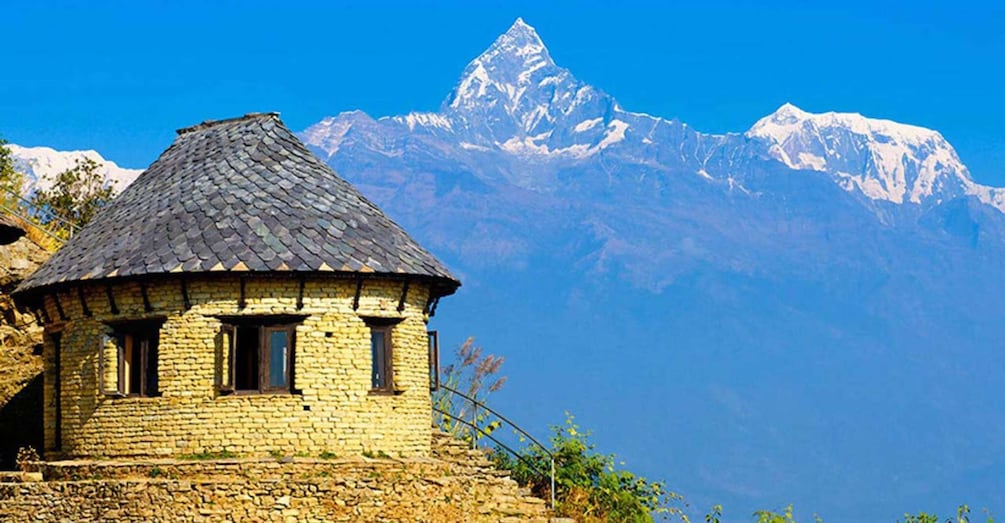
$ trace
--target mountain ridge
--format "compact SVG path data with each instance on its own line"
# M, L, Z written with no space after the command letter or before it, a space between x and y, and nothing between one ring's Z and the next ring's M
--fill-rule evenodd
M15 168L26 175L24 192L29 193L38 189L48 189L54 181L55 176L64 171L74 167L79 160L90 159L98 164L98 171L104 178L112 183L115 190L119 192L132 182L143 170L123 168L112 161L106 159L96 151L92 150L58 151L52 148L43 146L27 147L16 144L7 144L13 158Z
M498 152L541 162L572 162L596 155L610 147L623 148L635 161L665 164L660 152L648 150L668 141L675 143L679 134L694 133L690 172L734 186L740 182L727 173L711 170L701 161L715 155L726 156L749 153L717 150L723 147L747 149L798 170L815 170L829 174L838 186L872 200L918 204L970 195L1005 213L1005 189L975 183L953 148L937 131L891 121L867 118L856 113L808 113L787 103L745 131L720 135L700 132L677 120L624 110L613 97L591 85L585 84L552 60L549 51L535 29L520 19L466 66L454 89L448 94L438 112L418 112L369 120L389 134L422 134L469 151ZM337 133L325 133L321 123L310 126L302 134L307 143L331 158L345 134L359 118L359 111L322 119L341 130ZM784 136L765 132L769 124L797 114ZM913 139L891 145L883 131L893 129ZM813 124L830 119L824 129L832 134L825 141ZM809 132L798 133L800 127L810 126ZM749 138L754 144L744 142L740 137ZM859 163L850 167L850 158Z

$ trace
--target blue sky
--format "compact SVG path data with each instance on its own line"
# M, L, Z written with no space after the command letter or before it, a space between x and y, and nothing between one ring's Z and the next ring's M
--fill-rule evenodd
M556 61L584 80L614 95L626 109L679 119L705 132L741 131L788 100L808 111L852 111L938 129L950 140L979 182L1005 186L1005 99L1002 95L1005 53L1005 6L989 3L870 2L849 0L815 5L808 2L672 2L626 6L603 3L533 2L461 4L441 3L368 5L325 2L126 2L3 2L4 75L0 85L0 136L22 145L46 145L61 149L93 148L126 167L145 167L172 141L174 129L209 119L270 110L280 111L288 125L299 130L329 114L359 108L375 116L436 109L465 67L519 16L537 28Z

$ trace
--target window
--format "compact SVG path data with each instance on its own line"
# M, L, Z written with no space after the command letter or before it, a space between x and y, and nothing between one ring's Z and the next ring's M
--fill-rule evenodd
M429 353L429 359L430 389L433 393L439 390L439 350L438 331L428 331L427 333Z
M134 321L109 324L110 331L103 336L99 360L102 390L105 394L121 396L159 396L158 383L158 350L159 330L164 320L152 321Z
M371 376L371 390L375 392L395 392L394 380L392 331L395 324L402 320L397 318L363 318L370 330Z
M372 390L391 391L393 386L393 373L391 349L391 328L387 326L371 326Z
M223 346L225 350L225 361L221 368L224 374L221 380L221 389L225 392L249 393L294 392L293 382L295 330L302 318L278 317L259 317L255 318L230 318L225 322L222 330Z

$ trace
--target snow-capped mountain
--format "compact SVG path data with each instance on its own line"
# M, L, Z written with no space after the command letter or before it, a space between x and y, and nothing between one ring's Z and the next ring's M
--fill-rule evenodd
M875 200L918 204L945 201L968 195L1005 212L1005 190L975 184L951 145L939 133L919 127L840 113L810 114L788 103L758 122L742 136L699 133L681 122L624 110L612 96L575 78L570 71L556 65L535 29L519 19L485 51L469 63L438 111L375 119L358 111L327 118L303 132L304 140L331 158L345 141L370 135L371 148L389 155L401 154L401 146L409 139L439 142L436 146L458 161L487 153L499 153L520 164L519 169L502 169L499 174L522 186L545 190L558 190L547 172L559 165L583 161L602 152L613 153L627 162L662 171L672 170L704 177L708 183L743 188L742 179L750 167L741 163L760 157L775 159L792 169L821 171L829 174L840 187Z
M826 172L834 176L839 185L850 191L858 191L870 198L898 203L920 203L933 200L941 201L965 195L974 196L1005 211L1005 191L976 184L950 144L936 131L886 120L868 118L856 113L836 113L812 114L786 103L772 114L761 119L745 135L765 141L770 155L794 169L806 169Z
M567 70L556 65L535 29L519 19L482 54L467 65L456 87L447 97L437 113L419 112L376 120L380 132L395 135L403 133L436 137L468 151L497 151L539 160L575 160L591 156L625 140L628 129L634 126L637 142L652 143L651 135L662 125L673 125L659 118L624 111L611 96L578 80ZM357 111L325 119L304 131L305 140L330 156L335 153L354 125L373 125L375 121Z
M138 169L130 169L119 167L115 162L106 160L97 152L93 150L81 151L57 151L48 147L25 147L14 144L8 144L17 169L26 175L26 193L36 189L45 189L50 187L56 175L75 166L77 162L86 158L96 162L99 166L98 171L111 183L117 192L122 190L136 178L142 171Z
M604 438L604 444L646 475L666 478L698 508L722 502L734 515L794 503L831 521L892 521L908 507L1005 506L1005 415L996 407L1005 378L1000 349L1005 331L1005 198L1002 190L975 184L950 144L935 131L851 114L810 114L787 104L743 133L720 135L699 132L682 122L624 110L615 99L556 64L536 31L520 19L467 67L438 110L376 119L358 110L326 118L300 134L313 150L455 269L465 284L436 315L446 347L474 334L488 349L506 355L511 388L492 399L505 412L518 413L521 425L544 428L570 409Z
M440 113L453 130L468 141L462 142L469 147L490 147L516 154L528 155L580 157L588 156L624 139L626 123L615 118L616 102L608 95L579 81L567 70L557 66L535 30L518 18L511 28L466 67L458 84L443 103ZM583 115L590 115L590 119L578 120ZM435 117L429 119L437 126Z

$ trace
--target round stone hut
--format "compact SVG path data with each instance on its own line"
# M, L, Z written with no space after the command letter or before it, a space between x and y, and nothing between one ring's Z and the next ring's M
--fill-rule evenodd
M406 457L429 455L431 442L430 345L426 324L441 297L452 294L460 284L449 271L366 198L312 154L274 114L252 114L240 118L207 122L179 131L176 141L142 174L14 292L15 300L45 322L44 425L46 458L173 456L204 454L263 455L384 453Z

